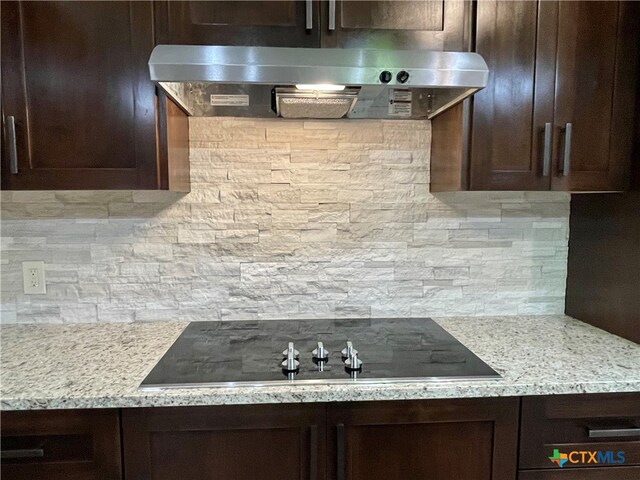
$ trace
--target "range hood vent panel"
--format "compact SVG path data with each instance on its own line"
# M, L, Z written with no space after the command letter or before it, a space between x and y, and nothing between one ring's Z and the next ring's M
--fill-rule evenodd
M151 78L187 111L194 116L225 116L311 118L403 118L417 119L430 118L486 86L489 70L481 56L475 53L368 49L329 49L260 47L159 45L153 50L149 63ZM316 92L315 98L307 92L296 91L295 84L324 84L345 86L346 90L338 92ZM283 93L277 98L275 111L271 108L276 87ZM381 72L391 72L390 81L386 84L381 81ZM405 83L401 82L400 72L409 73Z
M310 118L321 119L337 119L346 117L353 109L357 101L359 88L351 88L338 92L304 92L300 91L295 88L283 88L279 87L274 90L275 110L279 117L287 119L306 119Z

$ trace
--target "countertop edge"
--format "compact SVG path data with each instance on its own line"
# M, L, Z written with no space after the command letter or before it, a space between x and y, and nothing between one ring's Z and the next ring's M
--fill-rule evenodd
M339 391L332 391L327 387L317 390L270 391L268 387L249 387L255 390L243 389L237 392L219 391L191 391L187 394L162 391L146 394L97 397L36 398L32 399L8 398L0 400L0 411L50 410L73 409L109 409L132 408L235 405L294 403L320 403L374 401L429 400L471 398L488 398L555 395L624 393L640 393L640 380L627 382L573 383L551 385L542 383L498 386L484 385L473 386L465 385L450 385L444 388L421 384L350 386Z

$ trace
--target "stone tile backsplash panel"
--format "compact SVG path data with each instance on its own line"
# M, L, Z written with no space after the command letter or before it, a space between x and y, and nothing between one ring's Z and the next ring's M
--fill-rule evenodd
M555 314L564 312L569 210L569 194L553 192L464 192L433 195L429 193L430 122L411 121L299 121L208 118L190 118L192 193L125 191L2 192L2 319L3 323L251 319L338 317ZM21 261L42 260L46 261L47 295L23 295Z

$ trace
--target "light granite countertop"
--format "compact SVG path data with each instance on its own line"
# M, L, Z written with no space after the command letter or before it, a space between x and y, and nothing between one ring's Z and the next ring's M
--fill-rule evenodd
M157 391L138 391L138 385L185 327L187 323L167 322L114 324L22 325L3 326L0 330L0 407L4 410L137 407L160 406L380 400L452 398L612 392L640 392L640 346L566 316L549 316L435 318L437 322L502 375L502 380L427 382L375 385L368 384L180 389Z

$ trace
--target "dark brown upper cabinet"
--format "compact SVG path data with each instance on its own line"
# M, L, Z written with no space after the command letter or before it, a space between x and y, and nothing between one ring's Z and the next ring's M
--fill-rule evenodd
M2 189L146 189L171 188L173 182L167 176L175 167L170 169L166 165L177 149L161 151L156 144L157 124L155 85L150 81L147 62L154 45L153 3L141 1L70 2L55 1L51 2L3 2L1 14L2 68L2 124L3 130ZM165 162L164 171L158 167L159 160ZM179 190L186 189L182 181Z
M149 78L146 62L153 47L152 5L147 2L2 2L2 111L4 132L3 187L11 189L74 189L83 184L84 188L156 188L157 178L155 143L155 89ZM11 151L15 126L15 151Z
M477 3L476 32L476 51L483 55L489 66L490 76L488 87L474 95L472 103L469 184L471 190L546 190L585 191L624 190L628 186L632 141L633 110L638 60L637 51L640 9L636 2L563 1L517 2L484 0Z
M216 0L218 1L165 1L156 3L156 19L157 43L164 44L238 45L255 46L300 47L320 47L320 27L319 6L317 1L285 0L276 1L270 0L246 1Z
M542 168L544 151L545 122L547 139L547 157L551 160L551 140L553 115L555 70L553 61L546 61L555 53L555 30L549 27L538 37L538 26L552 24L549 18L554 16L555 5L550 2L540 2L480 1L477 6L476 51L483 55L489 67L489 80L486 88L475 94L473 101L473 122L471 139L470 162L471 168L470 177L472 190L548 190L550 186L549 176L543 176Z
M304 0L272 1L166 1L157 4L156 17L157 43L186 44L279 46L291 47L378 48L448 50L461 50L467 46L470 3L459 0L418 0L406 1L386 0L368 1Z
M322 47L353 48L380 48L461 51L467 49L469 38L469 28L470 3L459 0L409 0L405 1L389 0L359 1L343 0L326 0L321 3Z

